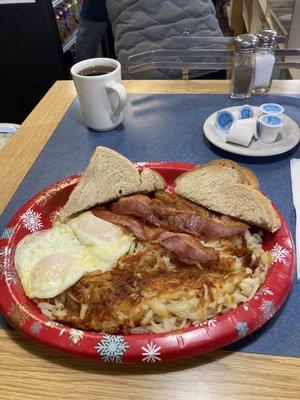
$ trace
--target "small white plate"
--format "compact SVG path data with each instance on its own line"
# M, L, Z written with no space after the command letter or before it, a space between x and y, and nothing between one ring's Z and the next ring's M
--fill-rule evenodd
M10 137L19 129L20 125L11 123L0 123L0 149L2 149L6 144Z
M215 125L215 122L217 111L207 118L204 124L204 134L208 140L216 146L226 151L233 153L242 155L259 157L276 155L284 153L295 147L300 142L300 134L298 124L289 117L284 114L280 114L285 120L284 131L280 134L278 139L274 143L268 144L263 143L259 140L254 140L253 138L248 148L237 144L225 142L226 134L218 130ZM223 109L232 112L237 110L241 107L239 106L231 107ZM253 107L255 113L259 114L259 107Z

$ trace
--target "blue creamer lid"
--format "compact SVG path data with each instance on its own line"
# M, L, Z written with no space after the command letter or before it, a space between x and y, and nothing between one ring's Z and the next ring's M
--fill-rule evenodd
M278 127L282 126L282 125L284 122L283 118L281 116L277 115L266 114L266 115L261 116L258 120L258 122L266 126Z
M262 104L260 107L261 112L271 114L279 114L284 112L284 108L279 104L273 103L264 103L266 104Z
M219 130L223 132L228 133L235 120L234 116L231 112L223 110L222 110L218 112L216 116L216 125Z
M245 105L240 108L239 113L241 119L252 118L254 117L254 112L253 108L249 105Z

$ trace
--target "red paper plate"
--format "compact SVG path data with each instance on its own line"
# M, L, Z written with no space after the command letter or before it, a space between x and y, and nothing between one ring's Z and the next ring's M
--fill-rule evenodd
M292 285L295 267L295 255L293 241L286 223L280 214L282 225L280 230L274 234L269 234L264 237L263 248L271 251L274 256L274 262L262 287L250 301L222 315L202 323L195 327L188 327L179 332L174 332L167 334L137 334L124 336L90 332L71 328L65 325L48 320L31 300L25 295L14 267L14 254L17 243L28 233L51 227L56 214L65 203L70 193L78 180L78 176L74 176L54 184L36 195L30 200L18 211L2 234L0 241L0 266L2 270L0 274L0 309L10 324L30 338L40 343L60 351L69 353L75 356L106 362L156 362L195 355L222 347L240 339L248 335L260 327L273 316L283 303ZM140 163L139 168L149 167L161 173L171 188L174 179L181 173L194 167L190 164L168 163Z

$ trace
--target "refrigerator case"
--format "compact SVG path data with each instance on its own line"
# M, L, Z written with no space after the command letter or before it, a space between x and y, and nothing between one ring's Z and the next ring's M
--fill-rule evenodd
M65 54L75 42L76 38L76 23L69 31L63 43L58 28L55 10L62 1L54 0L54 4L49 0L39 0L29 3L15 3L13 1L8 4L0 4L0 86L1 90L0 103L0 122L22 123L26 117L50 88L56 81L68 78L68 66L65 61ZM77 22L79 17L80 3L76 7Z
M57 24L58 30L62 45L63 51L64 53L75 47L74 46L76 41L77 29L79 21L83 0L54 0L53 3L55 17Z

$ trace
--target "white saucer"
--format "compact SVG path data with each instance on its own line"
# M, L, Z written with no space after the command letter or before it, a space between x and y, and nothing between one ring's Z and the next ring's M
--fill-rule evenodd
M300 134L298 124L288 116L281 114L281 115L285 120L284 130L280 135L279 139L275 142L271 144L265 144L258 140L253 139L248 147L245 147L237 144L231 143L225 141L226 134L218 130L215 125L215 122L217 111L207 118L204 124L204 134L208 140L216 146L226 151L233 153L242 155L259 157L276 155L284 153L295 147L300 142ZM223 109L232 112L237 110L241 107L239 106L231 107ZM259 114L259 107L253 107L255 113Z
M20 125L11 123L0 123L0 149L2 149L6 144L9 138L19 129Z

